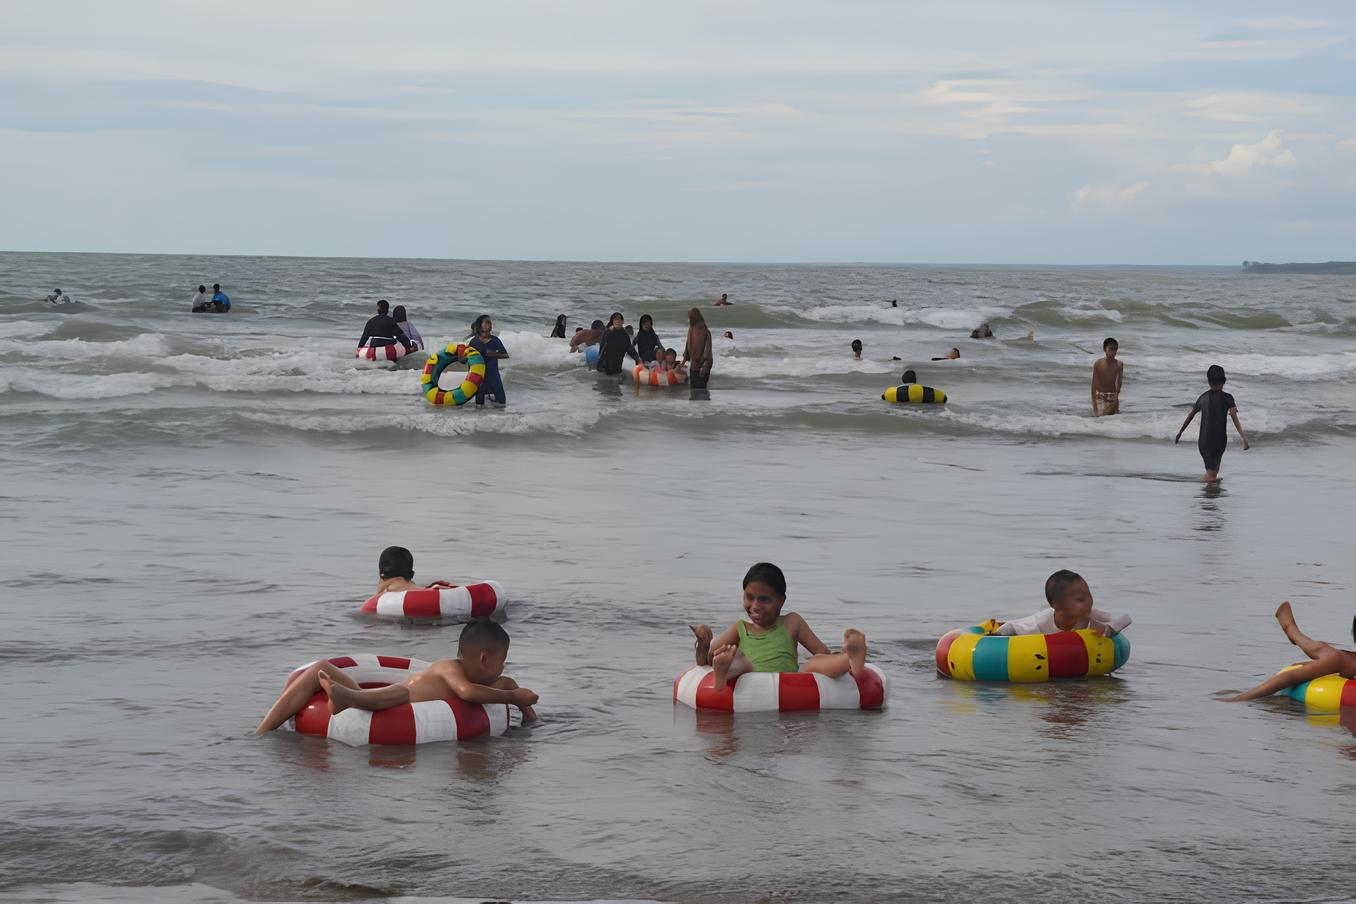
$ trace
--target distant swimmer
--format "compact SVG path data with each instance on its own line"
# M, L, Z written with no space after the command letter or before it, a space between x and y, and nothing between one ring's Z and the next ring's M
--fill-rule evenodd
M953 347L945 356L931 358L932 361L954 360L962 357L958 348Z
M506 397L499 369L499 361L510 358L506 348L499 337L492 335L493 323L489 315L480 315L472 324L472 336L468 343L481 352L485 360L486 371L475 400L476 406L483 407L487 397L492 396L496 405L502 408L506 403Z
M1091 383L1092 413L1094 417L1118 414L1119 410L1119 400L1124 374L1124 363L1117 360L1118 344L1116 338L1108 337L1103 342L1104 357L1094 362Z
M193 296L191 300L191 312L196 313L209 312L211 303L210 297L207 294L205 285L199 285L197 291Z
M897 299L892 299L891 302L891 307L893 308L897 308L898 304Z
M392 311L392 319L396 321L398 327L411 341L413 351L424 348L424 342L421 335L415 327L410 323L406 309L403 305L397 305Z
M578 328L571 338L570 343L570 352L580 351L582 347L597 345L601 339L604 331L604 324L602 320L595 319L589 329Z
M987 322L982 324L971 332L970 338L975 339L995 338L989 324Z
M733 332L728 330L723 333L723 339L734 340Z
M213 312L220 313L229 312L231 307L231 302L229 297L226 293L222 292L220 284L214 284L213 289L213 294L210 300L210 307Z
M1197 399L1175 438L1174 443L1178 443L1184 430L1199 412L1202 416L1198 439L1198 450L1202 457L1205 469L1204 481L1208 482L1217 480L1223 454L1227 446L1227 419L1231 417L1246 452L1250 446L1239 419L1234 396L1222 390L1227 379L1223 368L1218 365L1211 365L1206 373L1210 389Z
M1029 341L1034 342L1036 338L1034 329L1030 329L1026 335L1019 341Z
M682 359L684 366L691 360L690 385L693 389L706 389L713 362L713 346L711 334L699 309L693 308L688 311L688 331Z
M914 370L910 369L904 371L901 377L901 383L906 384L913 384L917 382L916 374Z
M383 299L378 301L376 315L370 318L365 325L362 335L358 341L358 348L369 347L387 347L398 343L409 351L413 350L412 342L389 314L389 303Z
M556 319L550 338L565 338L566 334L567 319L565 314L560 314Z
M850 344L850 346L854 360L862 360L863 342L859 339L854 339Z
M55 288L52 294L46 296L46 300L53 305L68 304L72 300L59 288Z
M722 293L719 299L715 302L714 306L721 307L726 306L730 306L731 304L728 300L727 294Z

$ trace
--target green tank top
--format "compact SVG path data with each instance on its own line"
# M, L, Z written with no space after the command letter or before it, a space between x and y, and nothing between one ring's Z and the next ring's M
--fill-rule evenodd
M748 633L746 621L740 620L737 624L739 647L757 672L795 672L799 669L795 644L785 626L783 617L778 617L776 624L765 633Z

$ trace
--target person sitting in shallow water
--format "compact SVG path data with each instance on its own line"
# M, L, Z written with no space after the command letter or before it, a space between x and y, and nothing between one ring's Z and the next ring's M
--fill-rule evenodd
M795 613L781 614L786 598L786 582L782 571L775 564L762 562L751 567L743 579L743 606L747 617L714 637L710 627L704 624L689 626L696 638L694 645L697 665L713 667L715 675L714 690L722 691L729 681L746 672L813 672L833 678L850 673L856 678L863 674L867 657L866 637L860 630L850 628L845 631L842 650L833 653L813 632L804 618ZM804 646L812 655L803 666L798 665L797 646Z
M851 341L850 346L854 360L862 360L863 342L859 339L855 339Z
M995 633L1002 636L1041 634L1087 629L1104 636L1113 636L1122 631L1132 623L1129 615L1114 616L1093 607L1093 599L1088 583L1079 575L1064 568L1050 575L1045 584L1044 592L1049 607L1027 617L1012 620L1003 624Z
M514 705L520 709L523 723L537 719L533 706L538 702L538 695L502 674L509 646L509 636L501 626L488 619L470 621L460 633L457 658L434 661L427 669L410 676L400 683L379 688L363 689L341 669L324 660L312 664L289 681L278 699L256 729L256 735L264 734L281 726L303 709L318 691L324 690L328 697L331 714L337 714L348 708L378 711L406 704L446 699L452 696L469 703Z
M945 356L937 357L933 357L931 361L955 360L961 357L959 349L953 347Z
M1303 650L1311 661L1277 674L1250 690L1232 697L1222 698L1222 702L1238 702L1260 698L1323 676L1336 673L1347 679L1356 679L1356 653L1339 649L1307 637L1297 626L1290 603L1286 601L1277 609L1275 616L1288 640ZM1356 640L1356 617L1352 626L1353 640Z

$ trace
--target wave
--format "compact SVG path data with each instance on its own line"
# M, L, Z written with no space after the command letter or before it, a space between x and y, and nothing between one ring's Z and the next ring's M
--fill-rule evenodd
M946 330L970 330L982 323L1009 316L1011 308L990 304L978 304L960 307L944 306L910 306L892 307L878 303L866 304L832 304L813 307L803 311L801 316L811 322L849 325L856 324L873 324L897 326L926 326Z
M1326 380L1356 374L1356 352L1322 353L1303 355L1272 355L1256 353L1218 353L1186 352L1177 356L1152 356L1136 359L1136 365L1147 369L1203 373L1211 364L1220 364L1229 375L1272 376L1301 381Z

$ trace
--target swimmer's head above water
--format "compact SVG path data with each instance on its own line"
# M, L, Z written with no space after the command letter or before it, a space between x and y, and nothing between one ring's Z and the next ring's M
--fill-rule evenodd
M1093 605L1093 598L1087 582L1078 574L1066 569L1062 569L1050 575L1045 584L1045 595L1048 603L1055 611L1055 624L1062 630L1069 630L1071 626L1087 620L1090 616Z
M376 309L379 315L388 315L389 311L389 304L387 300L382 299L377 302Z
M855 339L851 341L850 346L852 352L855 359L860 359L862 354L863 344L860 339Z
M502 675L510 643L509 636L501 625L489 619L476 619L469 622L460 633L458 644L458 658L468 681L477 684L488 685L498 680Z
M414 571L412 554L407 548L396 546L389 546L382 551L379 558L379 577L383 580L399 577L409 580L413 580Z
M786 583L784 575L780 568L773 563L761 562L750 567L743 580L743 607L751 622L763 628L770 628L775 625L785 601L786 593Z
M904 371L901 378L901 382L905 384L912 384L917 382L916 374L914 370L910 369Z
M1207 381L1211 387L1222 387L1226 382L1227 378L1224 370L1221 366L1216 364L1209 367L1207 371Z

